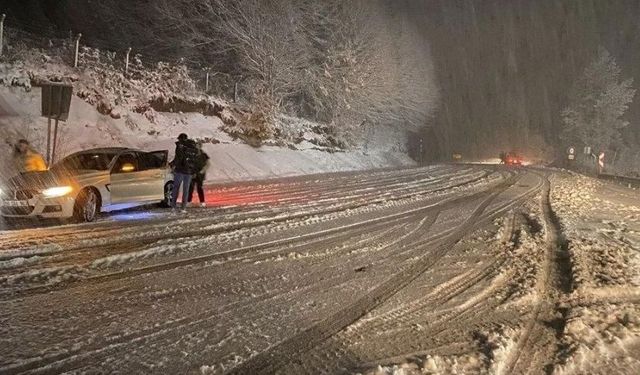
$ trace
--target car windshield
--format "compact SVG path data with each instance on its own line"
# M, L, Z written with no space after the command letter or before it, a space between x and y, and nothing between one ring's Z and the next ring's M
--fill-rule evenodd
M72 155L64 159L55 165L54 168L69 170L96 170L101 171L109 169L109 167L116 154L114 153L97 152L95 153L84 153Z

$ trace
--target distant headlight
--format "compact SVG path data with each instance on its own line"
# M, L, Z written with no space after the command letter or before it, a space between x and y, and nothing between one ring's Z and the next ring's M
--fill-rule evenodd
M60 187L55 187L46 189L42 191L42 195L47 198L53 198L65 196L73 191L73 188L69 186L62 186Z

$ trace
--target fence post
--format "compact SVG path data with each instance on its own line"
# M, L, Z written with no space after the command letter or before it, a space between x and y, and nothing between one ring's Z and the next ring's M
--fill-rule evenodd
M4 39L4 21L6 17L6 14L2 14L0 18L0 55L1 57L3 53Z
M129 47L126 53L125 64L125 75L128 74L129 63L129 59L130 53L132 49L133 48Z
M238 99L238 82L235 82L234 87L234 103L237 103Z
M205 93L208 93L209 91L209 68L207 68L206 73L205 91Z
M77 68L78 66L79 44L82 36L82 35L83 34L79 33L76 39L75 46L75 53L74 64L74 68Z

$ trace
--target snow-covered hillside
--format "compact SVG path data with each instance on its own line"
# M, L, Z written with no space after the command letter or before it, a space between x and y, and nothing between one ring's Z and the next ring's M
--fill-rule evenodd
M172 153L177 135L184 132L193 138L204 142L206 152L213 158L207 179L218 182L266 178L304 174L413 165L413 161L406 155L406 135L395 128L380 126L366 130L349 140L340 138L330 126L283 115L278 117L267 133L258 133L247 124L247 109L201 93L185 66L158 63L152 66L142 64L137 56L133 58L129 71L125 75L121 60L114 54L83 47L79 57L79 68L72 68L64 58L70 47L66 40L61 44L41 49L10 47L0 66L0 171L5 179L12 175L11 144L22 138L29 140L38 151L45 153L47 120L40 116L41 85L47 81L66 82L73 85L74 91L69 120L62 124L56 159L82 149L106 146L128 146L147 150L168 149ZM357 141L366 136L367 142Z
M123 110L118 117L100 114L94 106L74 96L72 102L69 120L61 124L58 152L60 156L84 149L103 146L128 146L148 150L167 149L173 152L173 143L178 134L185 132L195 139L204 140L206 151L212 159L208 180L221 182L336 171L379 168L412 165L413 161L406 156L399 144L390 143L388 147L369 146L364 149L342 150L320 146L320 136L301 126L302 138L297 144L265 145L257 148L235 139L223 130L225 124L219 116L206 116L200 113L185 113L155 112L152 119L144 114ZM46 132L47 120L40 116L40 89L36 87L29 91L16 87L2 87L0 91L0 104L2 114L0 118L0 166L3 178L11 175L11 145L20 138L26 138L42 153L46 148Z

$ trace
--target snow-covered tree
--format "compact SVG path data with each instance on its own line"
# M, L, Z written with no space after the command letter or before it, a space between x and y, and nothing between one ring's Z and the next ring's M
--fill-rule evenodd
M406 126L423 126L435 105L437 94L428 46L423 37L402 15L392 13L387 0L323 0L159 0L154 3L154 12L160 15L157 28L159 37L182 46L182 50L197 51L200 59L205 58L216 71L242 79L243 96L251 103L252 119L263 125L271 120L276 112L285 112L333 124L334 128L353 129L364 123L375 125L382 123Z
M596 59L586 67L583 73L576 81L570 95L568 107L562 112L564 126L562 134L563 141L590 146L596 151L603 151L608 149L620 140L621 130L629 124L623 117L634 97L636 91L632 87L634 79L621 80L621 70L610 53L601 47Z
M385 2L328 0L321 2L316 2L306 16L314 63L310 68L304 89L307 105L318 119L347 126L355 126L365 123L373 124L386 123L420 126L424 124L435 104L438 92L435 83L428 46L413 24L392 11Z

